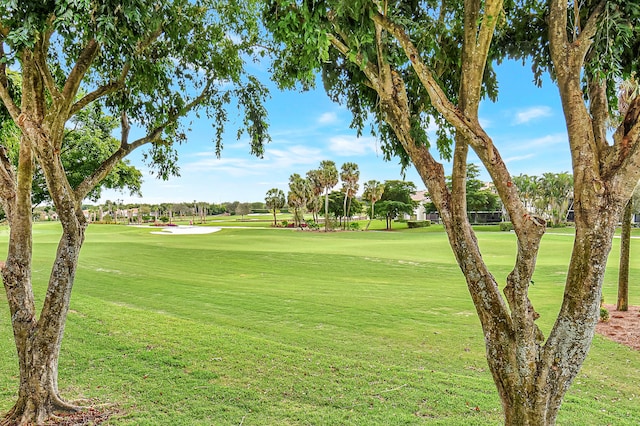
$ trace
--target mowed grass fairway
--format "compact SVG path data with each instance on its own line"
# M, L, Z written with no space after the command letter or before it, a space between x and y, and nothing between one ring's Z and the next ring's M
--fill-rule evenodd
M227 229L208 235L154 235L146 228L91 224L80 259L60 362L60 390L68 399L86 399L95 404L112 403L121 410L108 425L497 425L502 423L500 403L486 365L482 332L462 277L443 232L437 229L378 232L312 233L280 229ZM558 420L559 425L637 425L640 418L640 401L637 380L640 375L640 354L596 336L588 359L566 398ZM539 322L547 334L559 306L572 242L570 235L545 235L530 296L542 317ZM0 412L10 408L17 388L17 365L5 292L0 295ZM42 298L59 233L58 224L36 224L34 240L34 278L38 300ZM503 283L515 257L515 237L512 233L478 232L485 259ZM605 285L606 301L614 303L619 244L616 240ZM631 304L640 304L640 270L632 263ZM5 228L0 234L4 257L8 232ZM640 241L632 241L632 258L637 258Z

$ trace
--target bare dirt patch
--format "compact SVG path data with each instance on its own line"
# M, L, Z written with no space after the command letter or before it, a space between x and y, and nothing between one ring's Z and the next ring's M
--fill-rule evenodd
M88 408L77 413L59 414L57 418L44 423L47 426L95 426L101 424L109 419L113 415L118 413L118 411L110 410L100 410L93 408Z
M629 306L628 311L617 311L615 305L611 305L605 304L604 307L609 311L610 317L609 321L605 322L599 322L596 327L596 332L601 335L636 350L640 350L640 307L636 306Z

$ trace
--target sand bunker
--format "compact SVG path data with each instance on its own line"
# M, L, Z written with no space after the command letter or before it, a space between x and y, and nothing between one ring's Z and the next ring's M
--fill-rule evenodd
M163 227L161 231L157 231L151 232L152 234L167 235L182 235L193 234L191 235L200 234L208 234L216 232L221 230L221 227L216 227L184 226L166 226L168 227Z

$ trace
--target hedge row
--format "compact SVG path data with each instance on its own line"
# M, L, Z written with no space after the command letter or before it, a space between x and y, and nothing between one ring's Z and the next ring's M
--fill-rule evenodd
M408 228L420 228L427 227L431 225L431 221L429 220L409 220L411 221L407 221Z

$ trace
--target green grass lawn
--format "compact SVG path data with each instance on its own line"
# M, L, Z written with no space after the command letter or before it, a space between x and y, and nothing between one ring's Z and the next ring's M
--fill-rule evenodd
M482 333L463 279L441 227L385 232L317 233L267 229L225 229L208 235L152 235L149 229L110 225L90 225L82 252L60 360L60 388L66 398L116 405L122 412L109 421L111 425L497 425L502 423L500 403L486 365ZM596 336L591 353L567 397L558 420L558 425L637 425L640 412L637 379L640 375L640 354ZM539 322L547 332L559 307L572 241L570 235L545 235L530 296L542 317ZM14 401L17 384L17 367L4 291L0 296L0 411L6 411ZM515 257L515 235L487 230L478 234L486 262L503 282ZM59 232L56 224L36 224L34 240L34 279L38 297L42 297ZM615 301L618 245L616 240L605 282L605 299ZM640 279L640 269L632 265L632 304L640 304L640 294L633 284ZM7 242L7 230L0 231L0 241ZM632 254L640 243L633 240Z

